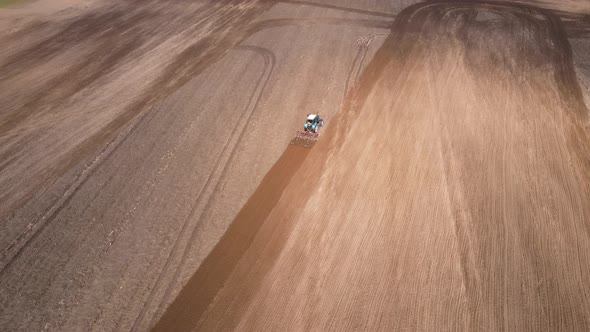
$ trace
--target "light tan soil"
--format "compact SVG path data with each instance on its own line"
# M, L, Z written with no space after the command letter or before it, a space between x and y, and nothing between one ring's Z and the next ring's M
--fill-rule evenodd
M40 0L21 8L0 11L0 80L0 330L108 331L113 330L291 330L589 330L590 318L590 182L589 120L584 98L590 65L588 8L575 1L536 1L531 8L524 2L440 2L417 4L413 0L273 1L242 0L206 1L154 0L97 1ZM307 113L319 112L327 123L312 150L288 144Z
M387 39L363 73L357 89L349 95L347 106L332 120L331 126L302 163L287 160L303 158L298 150L288 149L270 172L219 243L156 326L156 330L381 330L394 331L487 330L491 331L586 330L590 328L590 219L590 154L589 115L578 84L564 25L553 12L505 3L438 3L414 5L399 13ZM276 184L281 177L290 180L288 184Z

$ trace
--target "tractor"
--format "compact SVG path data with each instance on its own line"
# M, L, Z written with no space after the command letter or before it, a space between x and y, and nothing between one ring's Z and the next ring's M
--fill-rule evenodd
M308 114L304 126L303 131L298 131L296 137L292 139L291 144L300 145L305 147L310 148L314 145L317 140L319 136L319 128L324 125L324 120L320 118L320 116L316 114Z
M324 123L323 119L321 119L319 115L315 114L307 114L307 119L304 125L304 131L306 132L310 132L315 134L318 133L320 127L322 127Z

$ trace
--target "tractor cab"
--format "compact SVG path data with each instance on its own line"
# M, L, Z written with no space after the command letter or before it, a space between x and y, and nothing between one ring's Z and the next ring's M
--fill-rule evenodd
M319 132L319 127L323 126L323 120L316 114L308 114L307 117L306 121L304 125L304 131L309 131L315 133Z

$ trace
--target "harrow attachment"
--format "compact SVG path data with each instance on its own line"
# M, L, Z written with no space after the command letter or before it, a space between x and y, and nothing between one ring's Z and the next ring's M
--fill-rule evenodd
M291 140L290 144L303 146L307 148L311 148L317 141L319 136L319 133L315 133L308 131L298 131L295 137Z
M324 120L320 118L319 114L308 114L304 126L303 125L304 131L297 131L296 137L291 140L291 144L304 146L305 147L310 148L314 145L317 140L319 136L319 130L324 124Z

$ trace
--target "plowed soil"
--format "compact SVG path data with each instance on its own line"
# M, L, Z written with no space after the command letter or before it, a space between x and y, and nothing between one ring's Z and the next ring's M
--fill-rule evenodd
M346 108L334 118L324 140L319 141L304 162L290 165L293 180L282 189L277 203L261 193L277 189L272 179L280 178L285 170L272 170L221 241L158 324L156 330L376 330L587 330L590 326L590 300L587 285L590 281L590 139L588 111L576 79L563 25L552 12L504 3L444 3L419 4L405 9L396 18L388 38L367 67ZM282 159L297 158L300 152L287 149ZM239 229L260 229L255 236ZM271 213L261 207L273 204Z
M590 116L587 106L590 69L590 7L575 1L261 1L252 0L190 1L167 0L96 2L40 0L16 9L0 9L0 98L0 330L149 330L437 330L590 330L590 149ZM326 122L318 141L310 148L289 144L307 114L319 112Z

